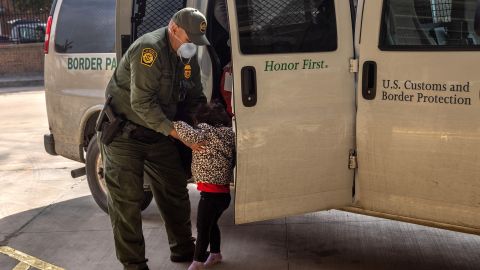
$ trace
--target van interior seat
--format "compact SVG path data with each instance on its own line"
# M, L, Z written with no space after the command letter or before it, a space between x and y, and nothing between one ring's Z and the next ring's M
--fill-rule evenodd
M222 74L222 68L220 59L214 47L210 45L207 48L211 60L212 76L213 81L212 86L212 93L211 100L213 100L217 99L221 101L224 100L221 98L220 87L220 82Z
M220 86L223 69L224 66L228 64L231 60L231 55L230 48L227 43L230 37L229 33L225 30L213 15L213 11L207 14L209 14L207 20L209 21L209 25L207 29L207 37L209 40L211 45L207 47L211 60L212 76L212 94L211 99L220 101L222 103L226 106L224 101L220 92ZM208 7L213 10L213 3Z

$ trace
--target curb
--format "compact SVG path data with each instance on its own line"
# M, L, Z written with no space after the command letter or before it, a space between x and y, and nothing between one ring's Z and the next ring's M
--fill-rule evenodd
M43 77L32 77L24 78L18 77L20 78L8 78L4 79L0 78L0 88L8 88L21 87L42 86L44 85L44 81Z
M22 87L16 87L0 88L0 96L7 94L12 94L16 93L29 92L44 91L44 87L42 86L24 86Z

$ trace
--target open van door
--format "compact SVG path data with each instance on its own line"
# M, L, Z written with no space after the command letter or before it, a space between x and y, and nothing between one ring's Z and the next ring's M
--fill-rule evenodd
M475 18L475 24L474 22L475 28L475 32L478 34L476 35L480 35L480 0L477 0L477 4Z
M118 63L126 50L132 42L131 36L132 32L132 24L131 19L133 15L132 8L134 0L116 0L116 24L115 33L116 35L115 50Z
M349 151L354 148L354 76L349 70L349 61L353 56L352 26L349 1L340 0L312 1L284 0L228 0L233 65L235 126L237 139L237 156L235 202L235 222L238 224L333 208L351 204L354 173L348 169Z
M116 0L116 53L118 61L132 43L139 37L146 33L156 30L162 27L167 26L170 20L175 13L186 6L186 0L161 0Z
M357 45L360 53L360 63L357 124L357 137L359 173L357 205L364 209L427 221L479 229L480 225L480 106L479 98L480 80L480 37L475 33L474 20L478 0L452 0L438 1L422 0L368 0L359 3L359 8L364 8Z

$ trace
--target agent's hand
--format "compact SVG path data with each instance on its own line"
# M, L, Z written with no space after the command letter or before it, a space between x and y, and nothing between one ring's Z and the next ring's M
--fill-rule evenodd
M205 142L195 143L190 144L185 142L183 143L188 146L188 147L192 149L192 151L196 152L200 152L205 150L206 143Z
M176 130L174 129L172 129L169 135L174 138L178 140L180 139Z
M189 143L182 140L175 129L172 129L172 130L169 135L174 138L181 141L184 144L188 147L192 149L192 151L199 152L205 150L206 142L193 143Z

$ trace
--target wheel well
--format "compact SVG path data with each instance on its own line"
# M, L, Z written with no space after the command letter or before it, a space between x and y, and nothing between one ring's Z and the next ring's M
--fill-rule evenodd
M100 112L98 111L97 111L90 116L86 123L84 128L83 139L83 146L85 151L86 153L86 151L91 139L95 134L95 130L96 122Z

